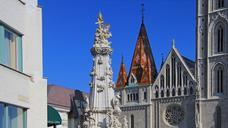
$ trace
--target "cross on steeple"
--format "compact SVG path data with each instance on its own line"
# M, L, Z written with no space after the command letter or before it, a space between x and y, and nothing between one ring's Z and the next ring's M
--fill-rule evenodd
M142 19L142 24L144 21L144 11L145 11L144 7L144 3L142 1L141 7Z

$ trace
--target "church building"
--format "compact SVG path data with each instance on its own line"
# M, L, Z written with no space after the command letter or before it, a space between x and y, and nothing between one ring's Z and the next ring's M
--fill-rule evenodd
M175 41L174 41L171 49L165 60L162 63L159 72L157 69L153 55L152 48L150 45L149 38L147 35L146 29L143 19L142 21L132 60L129 73L127 73L123 58L121 63L118 78L116 84L116 91L121 97L121 104L122 114L127 117L129 128L211 128L227 128L228 124L227 120L228 118L228 68L228 35L228 0L197 0L196 43L196 60L194 61L189 59L181 54L175 46Z

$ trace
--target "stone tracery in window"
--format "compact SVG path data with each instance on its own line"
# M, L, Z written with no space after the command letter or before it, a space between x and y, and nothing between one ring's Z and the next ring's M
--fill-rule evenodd
M175 104L176 105L172 105L168 106L166 110L165 111L165 116L164 114L165 118L164 116L166 122L170 125L174 126L178 125L183 121L184 117L184 112L183 108L179 105Z

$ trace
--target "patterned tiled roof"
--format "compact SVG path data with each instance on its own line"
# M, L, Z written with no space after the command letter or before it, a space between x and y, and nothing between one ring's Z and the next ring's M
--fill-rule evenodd
M129 74L128 79L133 74L135 78L136 76L137 82L137 84L142 85L146 85L153 84L153 83L155 80L157 75L157 71L154 59L147 34L146 29L144 23L142 23L141 26L140 31L135 48L133 57Z
M119 72L117 81L116 85L116 89L120 89L125 87L127 82L127 74L124 62L123 63L123 58L122 60Z

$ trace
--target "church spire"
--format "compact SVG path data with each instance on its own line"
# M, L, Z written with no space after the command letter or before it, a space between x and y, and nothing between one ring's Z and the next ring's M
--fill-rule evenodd
M116 89L120 89L125 87L127 82L127 74L124 62L124 57L122 56L121 64L120 67L117 81L116 85Z
M139 34L135 48L130 70L129 74L128 79L133 78L131 77L136 78L137 84L142 85L149 85L153 83L154 82L157 75L157 71L154 59L150 45L145 26L142 22Z

